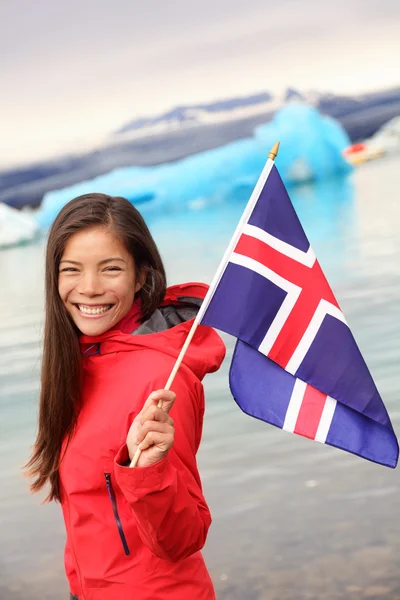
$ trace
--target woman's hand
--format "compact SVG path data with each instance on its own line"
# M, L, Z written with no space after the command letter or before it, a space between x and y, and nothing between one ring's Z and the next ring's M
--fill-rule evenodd
M176 396L173 392L162 389L151 393L140 412L134 420L130 428L126 441L131 462L138 447L141 449L141 454L137 464L138 468L152 465L161 460L167 453L173 444L174 438L174 422L168 414L174 403ZM158 407L160 400L162 401L162 408Z

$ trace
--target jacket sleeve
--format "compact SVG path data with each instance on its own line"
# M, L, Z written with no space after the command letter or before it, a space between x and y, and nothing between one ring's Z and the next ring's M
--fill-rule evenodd
M210 512L203 496L196 460L196 453L200 442L204 409L204 396L203 387L200 381L187 383L188 376L182 368L171 389L176 393L176 400L171 410L171 414L175 425L175 436L174 443L167 456L157 463L148 467L131 468L124 466L129 458L127 447L123 446L115 459L114 470L117 483L132 508L142 542L159 557L173 562L189 556L198 551L204 546L211 521Z

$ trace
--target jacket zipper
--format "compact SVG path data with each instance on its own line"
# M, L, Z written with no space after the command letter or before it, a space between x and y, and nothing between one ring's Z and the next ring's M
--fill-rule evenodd
M111 473L105 473L105 476L107 488L112 505L112 507L117 526L118 530L125 553L128 557L130 554L130 552L123 529L119 515L117 505L115 494L112 484L111 479Z

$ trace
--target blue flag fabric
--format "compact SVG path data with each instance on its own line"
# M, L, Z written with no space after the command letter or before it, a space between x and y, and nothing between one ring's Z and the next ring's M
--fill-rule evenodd
M399 448L388 414L341 310L310 246L277 169L273 166L250 216L241 228L237 243L230 254L225 268L201 322L229 333L238 338L230 370L230 386L235 399L244 412L291 432L337 447L386 466L396 467Z

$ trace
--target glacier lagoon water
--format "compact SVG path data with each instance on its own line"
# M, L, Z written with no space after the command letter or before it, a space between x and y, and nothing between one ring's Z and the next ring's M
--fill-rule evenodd
M213 514L213 523L204 553L220 600L290 600L294 598L343 599L369 597L390 599L400 595L400 522L398 518L400 471L386 469L345 453L281 431L243 415L229 394L227 377L233 340L225 335L229 355L220 371L206 379L207 410L199 462L205 493ZM62 562L64 532L58 506L40 507L40 498L30 496L20 470L34 437L39 384L40 346L43 318L43 280L44 240L33 245L0 251L0 277L3 292L0 296L0 534L0 597L9 600L50 600L68 598ZM291 190L291 196L306 231L366 359L391 416L395 431L400 432L400 388L398 372L400 361L400 250L399 159L394 157L361 166L349 177L332 178ZM245 182L228 198L193 198L189 209L148 215L148 222L164 258L171 283L188 280L210 280L248 197L249 186Z

